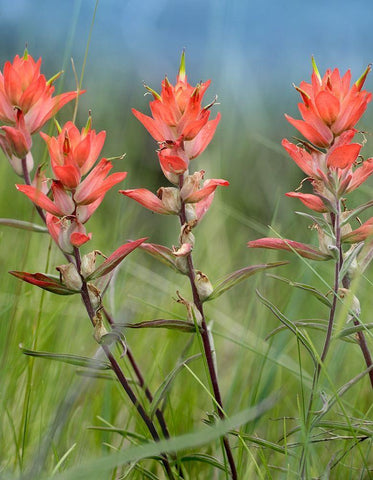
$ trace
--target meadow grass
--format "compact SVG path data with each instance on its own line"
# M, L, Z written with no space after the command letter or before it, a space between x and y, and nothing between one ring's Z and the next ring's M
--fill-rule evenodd
M0 312L1 391L0 476L5 479L122 479L165 478L158 459L161 451L175 451L188 479L224 479L229 477L219 438L228 432L240 479L299 479L300 451L308 444L306 461L309 478L332 479L367 479L372 477L372 412L371 391L362 356L353 336L333 340L319 384L321 395L315 394L313 430L306 428L305 418L314 368L312 357L321 353L329 309L310 293L273 277L277 275L328 293L333 285L331 262L312 263L289 253L248 251L246 241L275 232L286 237L306 241L308 220L295 216L289 206L293 203L282 194L299 180L291 163L281 151L276 138L242 136L250 127L250 120L242 118L239 124L229 112L220 134L198 162L211 176L230 179L230 188L220 192L196 233L195 263L213 282L242 266L286 259L291 263L272 272L257 274L205 306L208 320L212 325L221 391L228 420L214 424L213 401L201 356L177 370L162 401L171 439L158 445L150 441L146 428L114 378L65 363L22 355L19 345L35 350L91 357L102 359L83 305L77 296L59 297L25 284L6 273L11 270L53 272L65 259L45 234L0 228L1 303ZM123 262L104 301L117 323L139 322L156 318L185 319L183 307L175 301L178 292L191 300L187 279L137 250ZM152 243L177 244L177 218L158 217L112 191L88 225L94 239L84 250L98 249L108 254L127 240L149 235ZM128 151L122 169L129 171L126 185L156 188L160 181L154 147L130 113L125 114L126 135L123 141L123 125L113 117L107 126L109 106L115 102L108 91L99 98L103 110L98 110L96 129L107 128L109 141L105 152L108 157ZM125 330L125 337L154 393L178 364L200 352L197 335L163 329ZM2 157L0 164L2 186L0 202L7 217L38 222L30 201L15 191L16 177ZM362 305L361 322L370 324L372 274L369 270L351 286ZM337 333L344 328L349 305L339 302L335 329ZM281 315L291 322L301 321L298 337L285 328L278 330ZM125 361L125 370L140 398L145 399ZM366 186L353 198L366 200L372 191ZM37 144L37 158L46 159L42 146ZM368 343L372 347L372 329L365 330Z

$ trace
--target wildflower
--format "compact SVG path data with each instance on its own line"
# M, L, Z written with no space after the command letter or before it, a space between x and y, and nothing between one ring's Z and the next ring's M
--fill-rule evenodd
M351 73L348 69L342 78L337 68L332 71L328 69L322 79L313 59L312 83L302 82L296 89L300 93L303 103L297 104L303 120L297 120L285 114L286 119L308 140L316 146L326 148L333 144L335 138L345 131L353 129L365 111L372 98L372 94L362 89L366 78L372 67L368 66L361 78L350 87Z
M53 116L67 103L77 97L78 92L67 92L53 97L54 90L53 81L60 75L57 75L48 81L46 80L45 76L40 73L41 59L35 62L26 49L22 58L17 55L14 59L13 63L5 62L3 73L0 72L0 121L12 126L17 124L17 112L21 111L24 117L25 124L25 128L31 135L39 131L48 120Z
M181 145L189 161L201 154L210 142L214 134L220 119L220 113L214 120L209 120L210 109L214 102L205 107L201 105L204 95L210 84L210 81L199 83L194 87L189 84L185 73L185 57L183 52L180 67L174 87L166 77L162 83L161 95L150 88L146 87L155 99L150 104L152 118L134 109L132 111L136 117L144 126L155 140L166 147L174 142L179 146ZM185 158L180 156L180 164L185 163ZM167 155L163 152L163 159Z
M86 126L81 131L71 122L67 122L62 128L57 137L51 137L41 132L41 135L47 144L50 156L52 169L55 177L63 183L65 187L72 189L76 188L80 182L82 176L86 175L90 171L97 159L104 145L106 134L105 130L96 134L95 130L91 130L91 118L89 118Z

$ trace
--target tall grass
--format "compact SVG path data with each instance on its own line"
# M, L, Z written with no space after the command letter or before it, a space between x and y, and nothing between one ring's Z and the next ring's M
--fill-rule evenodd
M114 379L83 375L82 368L23 355L19 347L92 357L99 352L83 307L76 297L57 297L20 282L6 273L10 270L51 271L65 260L45 235L2 227L0 233L1 300L0 315L0 407L2 411L0 433L0 478L113 479L163 478L162 469L153 457L165 450L176 452L185 469L187 479L225 479L227 475L218 437L229 432L240 479L294 479L299 477L299 456L303 445L308 444L306 460L310 478L353 479L372 478L372 404L368 376L358 376L364 369L361 354L352 336L333 340L325 368L321 373L320 385L323 395L314 399L318 421L312 430L305 428L306 409L312 383L313 364L301 341L284 329L267 338L282 323L259 299L256 290L292 322L302 320L301 331L316 352L320 352L324 333L310 327L325 324L329 310L312 295L265 274L254 276L206 306L207 320L212 322L221 388L228 420L214 426L209 390L202 359L198 358L180 369L171 383L163 404L172 439L159 444L143 442L148 436L146 429ZM229 190L219 192L213 205L197 232L196 266L206 272L213 283L226 274L245 265L286 259L291 262L275 273L296 282L313 285L325 294L332 288L332 266L327 263L315 266L285 253L248 251L245 245L247 240L270 233L268 225L280 233L298 235L298 223L308 224L301 218L295 222L282 198L287 184L297 181L295 167L282 156L275 140L259 137L240 140L250 121L241 118L240 131L232 127L233 115L228 112L215 141L199 160L198 168L208 168L210 176L228 178L231 183ZM139 251L132 254L121 267L106 297L116 322L137 322L158 318L185 319L184 310L175 300L177 290L189 297L187 281ZM110 192L89 225L95 247L108 254L127 239L149 235L152 242L170 245L177 242L176 218L162 218L162 223L152 214ZM178 363L199 352L197 337L189 333L176 333L170 330L128 330L125 337L141 366L148 384L154 392ZM106 122L110 117L103 108L95 127L108 129L107 157L121 153L128 146L124 169L128 169L130 185L156 186L153 147L127 110L124 120L126 141L122 141L123 125L117 121ZM34 210L25 197L18 194L12 186L18 181L5 160L0 161L2 216L37 221ZM371 270L354 285L362 306L361 321L370 324L372 276ZM347 305L337 310L336 331L344 329ZM115 105L118 99L101 90L100 102ZM371 190L366 186L360 197L371 197ZM372 347L372 332L370 328L365 333ZM137 97L133 102L141 104L140 88ZM288 173L286 180L281 177L284 167ZM38 156L44 158L41 145Z

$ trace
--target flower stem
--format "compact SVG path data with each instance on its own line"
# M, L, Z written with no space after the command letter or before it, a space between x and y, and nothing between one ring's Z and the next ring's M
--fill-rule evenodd
M150 403L153 401L153 396L149 388L146 384L142 373L139 366L136 361L132 352L128 345L126 345L126 355L133 370L136 376L140 386L143 390L147 399L148 399ZM167 425L164 418L163 412L158 408L155 413L157 418L163 434L165 438L170 438L170 436ZM112 326L116 325L108 311L104 307L103 311L108 323Z
M199 295L195 282L195 272L191 253L187 255L188 275L191 287L194 303L201 315L201 334L204 352L209 374L215 400L218 407L218 414L221 419L225 419L225 415L218 380L217 373L215 368L211 345L203 308L203 304ZM230 467L232 479L237 480L238 476L233 454L227 436L223 436L223 443L224 447ZM185 204L182 200L179 218L182 227L186 222ZM181 190L183 183L183 175L179 175L179 189Z
M152 421L139 401L115 358L107 345L103 344L101 346L112 367L113 370L123 388L142 419L146 425L155 442L161 440L156 429ZM95 325L95 312L90 300L88 290L87 284L82 277L83 283L81 290L81 296L92 324ZM174 476L167 458L165 454L162 454L162 462L170 480L174 480ZM77 270L80 272L81 261L79 249L74 246L74 258L75 256Z
M27 164L25 156L21 161L22 165L23 176L26 184L29 185L31 185L31 179L29 173L27 169ZM39 215L44 223L46 223L46 219L45 215L43 211L39 206L35 205L35 207Z

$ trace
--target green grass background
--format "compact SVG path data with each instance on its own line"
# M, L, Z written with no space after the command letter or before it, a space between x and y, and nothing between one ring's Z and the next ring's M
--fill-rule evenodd
M50 478L65 471L66 478L162 478L163 472L154 460L143 460L138 464L150 473L126 467L89 469L94 460L127 448L131 442L115 433L92 430L87 427L110 425L149 436L134 410L114 381L91 378L86 382L73 366L24 356L18 346L53 352L93 356L97 350L89 320L78 297L59 297L22 283L8 274L9 270L52 272L65 260L46 235L0 228L0 353L1 357L0 384L0 478ZM316 244L316 233L308 229L310 223L294 214L294 210L305 210L296 201L285 197L284 193L297 187L303 175L280 148L281 137L295 135L282 116L284 109L295 115L296 94L288 102L287 85L282 85L277 98L273 92L261 92L253 107L244 93L233 96L234 85L230 85L218 106L223 115L213 142L192 166L206 170L208 178L227 178L232 185L217 192L213 205L196 232L195 266L207 274L213 283L226 274L244 266L270 261L289 260L290 264L270 273L314 285L326 294L333 282L332 263L310 263L290 254L246 249L246 242L258 237L274 235L272 229L284 237ZM226 412L230 416L256 405L268 397L272 398L269 409L241 427L241 432L285 446L285 453L247 441L231 439L241 479L298 479L298 459L290 454L300 452L296 444L304 439L303 431L290 433L295 426L301 426L313 372L309 356L291 333L285 330L267 341L266 336L281 323L257 300L256 288L291 319L327 319L328 309L308 294L277 281L265 274L257 274L206 306L207 320L212 321L221 387ZM130 106L146 112L149 97L144 98L141 83L129 76L108 79L104 89L94 75L94 51L90 52L83 85L87 92L81 100L77 124L84 125L88 108L93 108L94 128L108 131L103 155L109 157L126 153L126 158L115 163L115 169L129 172L121 188L147 187L153 190L168 183L160 173L154 142L131 114ZM371 427L371 389L366 375L349 390L324 418L330 425L313 431L313 436L334 438L311 444L308 460L311 478L368 479L372 474L371 439L352 447L357 439L351 432L351 423ZM191 299L187 279L139 251L131 254L122 265L104 301L118 322L134 322L159 318L186 318L183 308L175 302L176 291ZM87 226L94 238L83 250L99 249L107 255L127 240L148 236L152 242L170 246L177 243L179 223L176 218L155 215L112 190ZM151 388L154 392L178 362L190 339L190 334L151 329L125 331L126 338ZM199 430L212 407L211 399L188 369L184 368L173 381L166 408L166 418L173 437ZM321 387L328 397L361 372L365 366L358 345L339 340L332 343L327 362L328 378L322 376ZM0 216L39 222L30 202L13 187L19 181L5 160L1 158ZM371 323L372 295L372 274L371 269L353 286L362 306L361 321ZM208 463L188 461L186 468L189 479L226 479L226 474ZM371 181L350 196L348 206L353 207L371 198ZM366 157L372 154L372 115L369 111L359 126L367 132L368 143L363 152ZM219 441L213 441L202 447L188 448L188 453L203 451L223 461ZM196 360L188 366L199 380L207 386L202 360ZM307 330L317 351L322 351L324 332ZM46 161L45 150L40 139L35 139L34 162ZM72 107L68 105L58 116L60 123L71 118ZM346 312L340 305L337 317L337 329L344 326ZM194 84L207 69L196 67L189 76ZM68 68L64 78L64 88L73 88L73 77ZM215 84L227 78L218 72L209 95L217 94ZM196 338L189 348L188 355L199 352ZM87 43L88 29L81 41L81 52ZM178 66L176 61L169 76L173 80ZM346 425L346 431L336 427L334 421ZM367 332L369 346L373 347L371 332ZM318 397L314 408L323 408ZM65 58L69 57L69 44L67 40ZM75 471L81 465L86 474ZM48 436L51 428L55 431L53 438Z

